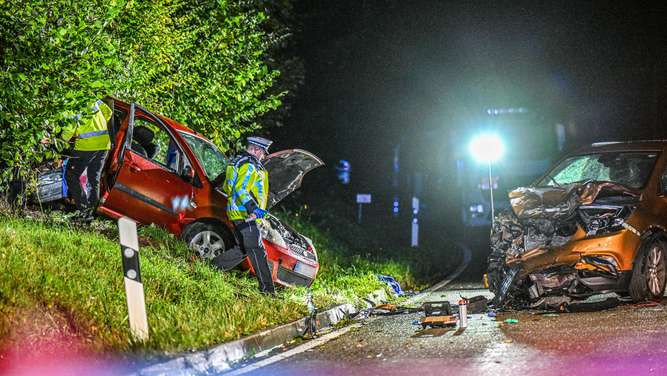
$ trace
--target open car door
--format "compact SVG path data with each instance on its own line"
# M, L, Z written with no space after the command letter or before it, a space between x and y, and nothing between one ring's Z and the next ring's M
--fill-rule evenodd
M262 162L268 173L269 185L269 193L267 207L269 209L300 187L303 178L307 173L316 168L324 165L323 161L313 154L307 151L298 149L288 149L271 154Z
M157 116L138 106L131 104L128 119L120 128L117 138L118 144L113 150L111 157L109 175L110 184L105 192L104 199L100 210L114 218L124 215L144 224L154 223L168 229L178 225L180 214L190 206L193 193L192 167L172 129Z

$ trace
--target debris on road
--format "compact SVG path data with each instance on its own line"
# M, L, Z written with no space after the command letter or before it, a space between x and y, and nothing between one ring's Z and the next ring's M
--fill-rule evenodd
M384 275L378 275L378 280L385 283L386 284L390 287L394 294L398 296L402 296L405 295L400 285L393 277Z
M428 327L440 327L456 325L457 321L456 317L452 313L451 304L447 301L437 301L433 302L427 302L423 304L425 317L421 319L421 324L424 329Z
M509 318L504 321L507 324L518 324L520 320L512 318Z
M488 299L482 295L478 295L466 300L468 301L468 313L473 314L480 314L488 311Z
M459 320L459 328L463 328L467 327L467 312L468 300L462 297L461 298L458 303L459 309L459 314L458 312Z

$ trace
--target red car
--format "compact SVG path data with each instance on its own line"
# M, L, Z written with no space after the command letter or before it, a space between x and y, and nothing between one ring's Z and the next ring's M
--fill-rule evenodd
M114 111L109 126L112 144L101 182L101 199L98 211L112 218L126 216L144 224L156 224L179 236L201 257L209 260L236 245L233 227L226 214L226 195L210 182L225 171L227 159L217 147L202 135L166 117L154 114L135 104L129 104L113 98L106 98L107 102ZM274 281L280 285L296 285L309 286L317 275L319 265L316 251L310 239L298 233L272 215L262 225L263 239ZM304 175L315 168L324 165L321 160L307 151L295 149L277 152L269 155L263 162L269 174L269 208L298 188ZM52 172L41 175L37 195L42 203L64 198L62 192L53 193L53 188L62 186L62 174ZM242 265L246 268L252 269L247 259Z

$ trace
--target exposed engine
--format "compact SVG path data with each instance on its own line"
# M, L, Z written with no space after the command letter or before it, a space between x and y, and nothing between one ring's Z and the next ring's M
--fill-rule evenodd
M267 240L283 248L289 249L291 252L303 257L317 261L317 256L313 247L306 238L287 225L284 224L274 216L269 215L261 227L262 237Z
M535 271L522 270L521 255L546 252L567 244L581 228L587 237L616 232L624 228L633 229L624 222L635 209L639 197L638 193L622 185L609 182L588 182L559 187L535 188L519 188L509 193L512 211L500 213L495 219L491 236L491 253L489 257L488 273L490 287L496 296L496 304L515 307L539 304L551 296L566 296L572 298L584 298L597 291L607 289L612 290L622 282L614 258L602 256L583 256L576 265L558 265Z

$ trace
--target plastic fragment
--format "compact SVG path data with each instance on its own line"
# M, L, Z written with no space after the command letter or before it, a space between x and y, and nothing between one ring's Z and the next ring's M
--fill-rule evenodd
M519 320L517 319L509 318L504 321L504 322L508 324L515 324L519 323Z

